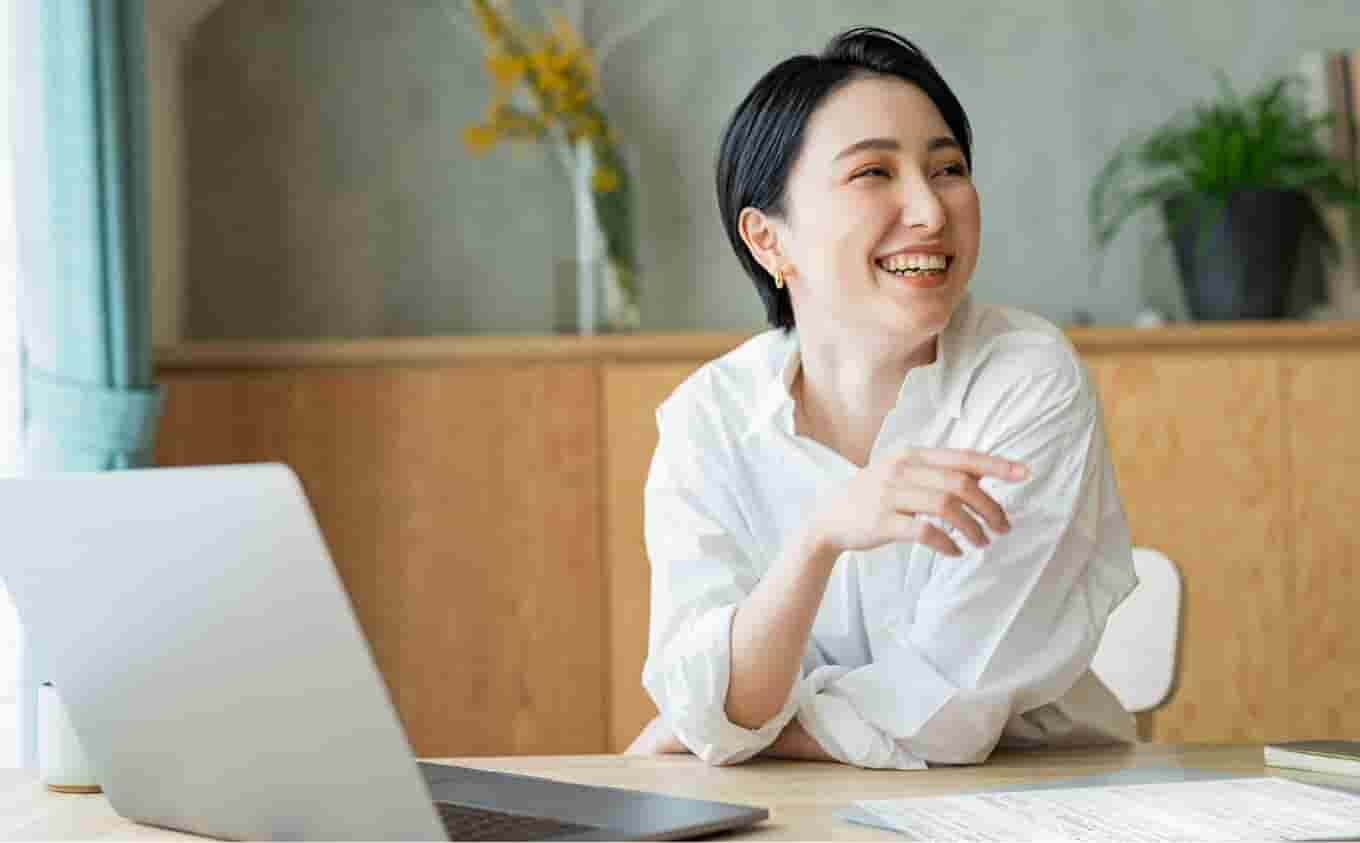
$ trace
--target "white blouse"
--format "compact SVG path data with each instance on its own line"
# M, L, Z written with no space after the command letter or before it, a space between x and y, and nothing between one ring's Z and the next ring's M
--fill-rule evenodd
M725 715L735 605L749 594L824 493L845 482L858 468L822 444L796 434L790 386L800 364L797 334L770 330L698 370L657 411L659 436L645 490L645 534L652 571L649 649L642 682L679 741L712 765L740 762L768 747L793 717L836 760L863 767L922 768L928 763L973 763L983 761L997 745L1072 744L1135 740L1133 719L1088 668L1108 616L1136 585L1130 542L1109 458L1096 396L1075 353L1056 326L1017 310L979 305L966 297L939 338L935 363L910 370L872 448L871 460L909 446L976 449L1026 463L1032 472L1024 483L981 482L1004 509L1013 528L980 550L949 528L964 556L948 557L922 545L899 543L839 557L813 625L801 672L780 712L760 729L741 728Z

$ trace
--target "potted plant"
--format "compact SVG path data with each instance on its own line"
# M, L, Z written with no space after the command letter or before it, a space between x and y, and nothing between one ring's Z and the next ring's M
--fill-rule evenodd
M1320 128L1331 124L1334 115L1310 116L1290 90L1297 77L1279 77L1242 99L1220 73L1218 100L1192 106L1149 134L1124 141L1101 170L1091 190L1089 213L1096 241L1104 249L1133 214L1153 204L1161 207L1193 318L1202 320L1283 318L1292 307L1316 305L1324 295L1320 278L1308 290L1292 290L1302 247L1334 256L1336 246L1314 201L1337 202L1354 209L1360 202L1351 174L1329 156L1318 139Z

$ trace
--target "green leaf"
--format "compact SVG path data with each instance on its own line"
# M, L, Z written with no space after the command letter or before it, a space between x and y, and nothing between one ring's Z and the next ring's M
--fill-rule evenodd
M1360 209L1355 174L1331 158L1319 139L1337 118L1331 114L1312 116L1293 94L1293 87L1304 80L1293 75L1274 78L1246 97L1239 96L1223 71L1216 71L1218 98L1208 102L1197 102L1148 133L1123 140L1096 176L1088 202L1088 214L1094 239L1104 248L1137 210L1178 195L1201 197L1204 208L1220 208L1235 191L1247 188L1272 188L1309 191L1335 202ZM1360 210L1356 210L1355 225L1360 232Z

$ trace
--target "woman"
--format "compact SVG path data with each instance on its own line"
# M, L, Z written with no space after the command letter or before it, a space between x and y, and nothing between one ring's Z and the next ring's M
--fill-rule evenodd
M645 491L646 540L653 571L650 640L642 681L661 712L629 749L633 753L691 751L711 764L735 763L760 754L894 768L983 761L1000 741L1026 745L1133 740L1132 719L1088 668L1108 615L1135 585L1130 544L1105 445L1096 398L1073 351L1056 328L1035 316L972 302L965 293L979 252L979 203L971 177L971 134L963 109L926 57L907 40L883 30L859 27L834 38L820 57L795 56L767 73L738 107L722 135L716 185L725 228L775 327L698 371L658 409L659 440Z

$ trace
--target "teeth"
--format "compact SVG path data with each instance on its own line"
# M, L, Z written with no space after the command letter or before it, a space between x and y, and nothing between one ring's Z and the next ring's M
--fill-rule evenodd
M896 254L879 261L879 265L888 271L896 273L936 271L944 271L947 267L947 259L944 255L932 254Z

